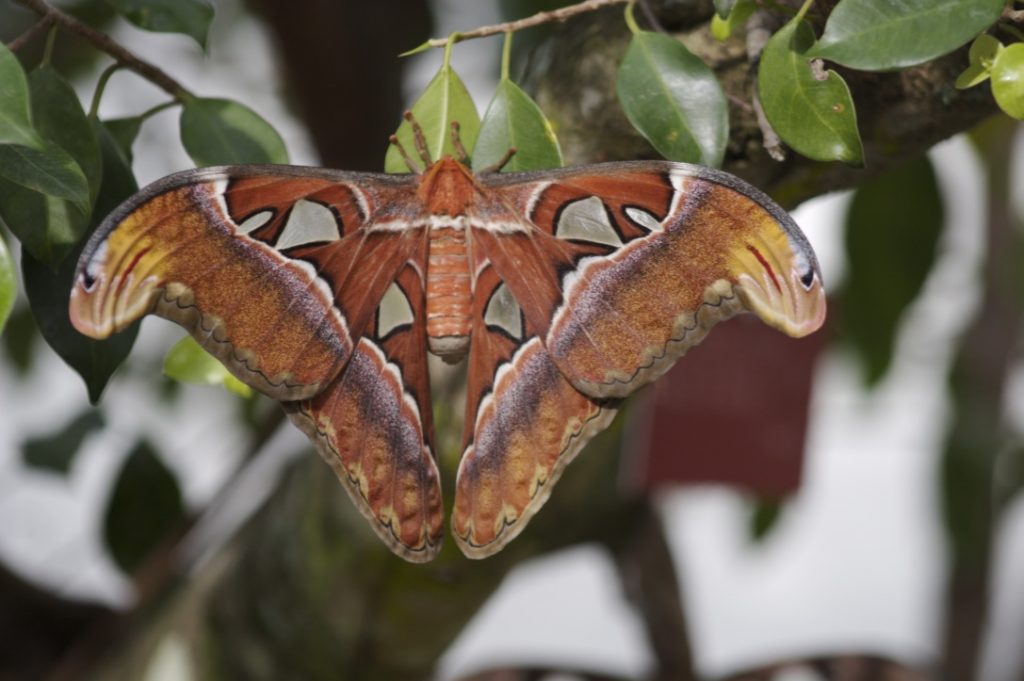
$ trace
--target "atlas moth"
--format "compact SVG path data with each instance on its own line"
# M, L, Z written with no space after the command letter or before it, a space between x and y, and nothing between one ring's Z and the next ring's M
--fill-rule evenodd
M454 363L468 356L466 413L451 525L455 541L469 558L491 555L518 535L546 500L563 470L593 436L608 426L623 398L662 375L718 321L749 311L771 326L799 338L823 324L826 303L816 256L794 220L763 193L733 175L706 167L667 161L617 162L533 172L474 174L462 160L446 156L434 163L418 143L424 167L414 174L392 175L281 165L242 165L188 170L160 179L128 199L97 228L81 254L70 299L70 320L83 334L102 339L150 313L178 322L242 381L281 403L291 419L310 438L381 539L399 556L418 563L435 557L443 540L443 506L435 455L427 351Z

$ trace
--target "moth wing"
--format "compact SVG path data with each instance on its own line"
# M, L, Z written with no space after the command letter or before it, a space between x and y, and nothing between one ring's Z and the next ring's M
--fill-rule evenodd
M191 170L164 178L131 197L98 227L80 257L69 308L72 323L85 335L103 338L150 312L178 322L242 381L276 399L291 400L311 396L327 385L349 359L362 330L415 240L408 234L398 238L369 234L363 227L372 221L377 207L408 188L409 179L283 166L240 166ZM385 254L375 259L367 253Z
M743 311L753 312L768 324L793 336L807 335L824 323L825 297L815 256L802 232L785 212L761 192L731 175L699 166L666 162L605 164L595 168L487 178L495 213L524 225L522 229L491 230L480 234L480 247L522 307L525 318L538 333L551 359L577 389L594 398L622 398L665 372L717 322Z
M434 437L427 367L422 270L409 263L389 287L346 367L323 392L308 400L284 403L291 420L310 437L319 453L333 469L361 513L368 519L376 534L398 555L415 563L432 559L440 548L443 534L443 513L439 473L434 458Z
M462 551L471 558L482 558L497 552L523 530L532 516L545 503L566 465L575 457L590 438L609 424L617 406L614 400L594 400L575 389L553 363L538 336L530 334L519 307L493 268L484 266L477 277L470 351L463 455L459 467L451 522L453 534Z

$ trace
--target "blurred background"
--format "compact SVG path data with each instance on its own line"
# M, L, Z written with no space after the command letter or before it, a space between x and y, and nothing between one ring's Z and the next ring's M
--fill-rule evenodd
M820 258L831 302L829 327L810 338L792 342L744 318L722 324L667 377L632 400L614 426L585 450L525 534L495 559L469 563L448 546L435 566L407 566L377 546L331 473L270 400L174 382L161 375L163 356L185 332L166 321L147 317L131 356L93 407L80 380L38 336L26 300L20 299L0 341L0 673L0 679L372 678L499 679L1024 679L1024 506L1020 501L1024 391L1019 334L1024 295L1018 273L1024 196L1024 137L1004 116L967 132L989 112L979 111L975 119L952 122L924 158L887 160L835 183L852 191L805 191L789 204ZM283 135L292 163L379 171L390 132L440 64L440 53L394 58L425 38L532 14L543 2L219 0L206 52L185 36L143 32L120 20L100 1L61 4L204 95L235 99L258 111ZM516 71L544 104L559 91L559 51L621 19L616 8L609 19L538 30L517 40ZM178 141L177 115L171 110L148 119L132 149L139 186L192 164ZM497 82L500 39L460 43L452 61L482 110ZM124 71L113 76L99 113L103 119L135 115L167 99L157 88ZM603 155L572 141L577 122L553 117L569 162L605 161L644 147L640 138L623 141L614 124L591 133ZM56 58L87 103L104 62L79 42L59 42ZM732 143L725 166L771 190L785 185L785 177ZM0 39L7 43L32 25L33 14L10 2L0 2ZM596 54L622 41L618 33L593 49ZM33 44L18 55L32 64Z

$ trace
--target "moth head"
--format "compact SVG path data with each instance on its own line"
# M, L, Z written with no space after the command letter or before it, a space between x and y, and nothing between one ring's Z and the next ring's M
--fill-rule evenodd
M125 239L116 231L97 243L90 243L83 252L77 267L70 298L69 313L72 324L81 333L94 338L104 338L124 328L151 310L158 294L157 278L150 273L150 266L154 258L149 244L145 239L123 244Z
M780 229L768 233L760 232L756 238L746 240L733 249L734 266L737 270L736 282L738 294L746 307L769 325L793 337L802 337L819 329L824 322L826 311L826 300L820 272L813 252L805 239L793 237L787 230Z

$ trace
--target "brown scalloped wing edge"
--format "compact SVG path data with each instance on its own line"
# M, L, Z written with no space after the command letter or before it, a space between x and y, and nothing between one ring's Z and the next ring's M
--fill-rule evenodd
M440 549L443 536L443 514L438 470L425 440L423 426L416 403L403 390L402 376L373 343L363 338L342 374L324 391L311 400L283 403L289 417L313 442L318 452L334 471L356 506L377 534L394 553L412 562L430 561Z
M464 451L457 479L455 502L451 520L453 534L462 551L470 558L482 558L495 553L520 533L537 510L546 502L563 471L592 437L607 427L616 413L617 403L597 403L575 390L553 364L537 338L519 348L511 361L498 371L494 392L482 401L476 419L475 440Z

